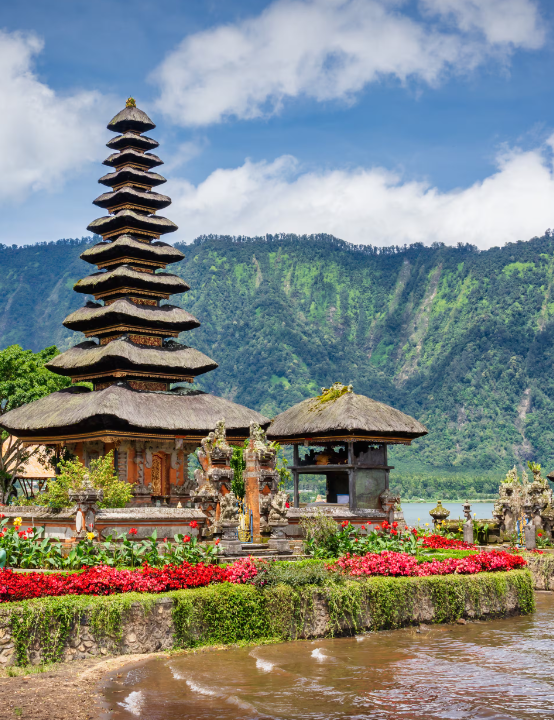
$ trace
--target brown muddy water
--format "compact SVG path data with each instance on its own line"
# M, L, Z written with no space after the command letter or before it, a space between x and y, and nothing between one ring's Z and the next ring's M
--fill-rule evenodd
M554 718L554 593L538 593L536 615L462 625L437 626L417 634L414 628L388 632L370 633L358 637L295 642L159 658L130 666L118 677L111 678L104 689L106 716L115 720L178 720L297 719L392 719L488 720Z

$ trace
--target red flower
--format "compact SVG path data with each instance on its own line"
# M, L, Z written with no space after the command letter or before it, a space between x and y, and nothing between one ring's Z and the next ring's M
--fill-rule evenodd
M34 529L30 527L27 529L27 533L31 533L31 535L34 531Z
M361 530L364 530L365 532L366 528L365 525L361 525Z
M0 520L5 518L5 515L4 514L0 514Z
M290 508L290 504L287 500L286 503L286 508Z
M349 521L346 521L346 520L341 523L341 527L344 528L348 526L349 525Z
M19 532L18 534L20 538L24 538L25 540L26 536L26 533L23 531Z
M538 532L537 535L540 537L542 537L543 533L542 532Z
M183 538L183 542L186 543L190 542L191 541L191 537L189 535L185 535Z
M218 538L214 541L214 545L216 546L219 545L220 541L220 539Z
M382 529L388 529L390 526L388 522L388 521L385 520L381 525Z
M397 523L396 521L392 523L392 527L395 528L399 527L398 526L398 521Z
M164 538L163 541L165 543L167 543L167 538Z
M193 529L197 528L198 524L198 522L194 520L190 522L189 526Z
M398 531L394 529L392 530L391 531L391 535L395 536L398 535Z
M135 528L131 528L128 532L129 535L136 535L137 533L137 529Z

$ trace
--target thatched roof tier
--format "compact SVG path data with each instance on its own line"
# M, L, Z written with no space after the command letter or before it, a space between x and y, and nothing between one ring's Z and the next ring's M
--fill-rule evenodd
M129 184L149 189L149 188L160 185L167 181L164 177L156 173L148 171L147 173L129 166L118 171L106 174L98 180L99 183L110 187L121 186L124 184Z
M147 273L134 270L129 265L121 265L115 269L104 272L99 272L82 279L75 284L74 290L83 294L104 295L108 292L122 290L129 288L147 291L154 295L164 296L189 291L189 286L182 279L170 273Z
M111 139L106 145L113 150L121 150L127 148L132 148L140 150L153 150L159 146L159 143L155 140L146 136L130 132L126 132Z
M107 126L108 129L114 132L123 133L130 131L141 133L147 132L155 128L156 126L145 112L133 105L126 107L121 111L111 120Z
M140 232L159 235L174 232L178 229L175 223L164 217L153 215L143 215L131 210L121 210L117 214L99 218L93 221L87 226L87 230L100 235L113 234L120 230L126 230Z
M426 427L410 416L390 406L353 392L345 392L339 396L325 400L326 396L308 399L297 404L277 416L273 421L267 433L268 438L285 443L297 443L306 440L317 441L345 439L357 439L380 440L384 442L407 442L427 434Z
M85 341L52 359L46 367L55 373L75 378L129 370L136 374L157 376L186 377L194 377L219 367L216 363L203 353L195 349L173 341L166 341L162 347L152 347L138 344L123 336L104 345L99 345L93 341Z
M131 148L127 148L112 154L103 162L103 164L112 167L117 167L128 164L138 165L149 169L163 164L163 161L157 156L153 154L140 152Z
M93 204L104 209L117 208L126 205L142 208L151 212L168 207L171 203L171 199L167 196L153 192L146 192L138 190L130 186L124 186L114 192L110 192L104 193L94 200Z
M91 302L68 316L63 322L64 326L72 330L91 334L96 330L104 330L117 325L126 325L135 330L139 328L183 332L200 326L200 322L188 312L179 307L170 304L154 307L143 305L138 305L125 298L121 298L106 306Z
M181 261L185 257L181 251L169 244L162 241L156 241L149 243L137 240L131 235L125 234L112 241L100 242L89 248L80 255L81 259L91 264L105 264L125 258L131 259L142 260L156 264L166 265Z
M118 383L105 389L92 392L83 387L74 387L63 390L8 412L0 418L0 426L18 437L31 437L39 442L51 442L55 440L75 440L112 435L116 437L141 438L178 437L187 440L199 441L212 431L218 421L224 418L228 438L243 438L248 436L250 423L255 422L266 428L270 420L259 413L225 399L193 389L180 389L164 392L149 392L132 390L124 383Z

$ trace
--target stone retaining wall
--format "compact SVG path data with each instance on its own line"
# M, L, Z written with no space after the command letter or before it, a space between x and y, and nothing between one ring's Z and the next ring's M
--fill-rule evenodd
M366 589L354 624L350 615L353 606L347 599L337 617L335 596L333 617L329 594L324 588L310 587L303 601L305 605L301 626L293 618L290 631L275 627L281 622L275 603L279 601L279 588L260 591L249 585L229 586L225 584L190 590L182 590L160 595L129 598L129 604L120 614L120 622L112 632L100 631L94 620L100 609L106 619L110 610L123 601L125 596L92 597L89 606L83 597L50 598L0 606L0 667L17 664L16 632L17 623L33 614L31 630L24 635L28 662L36 664L52 659L53 638L60 637L57 660L70 661L102 655L138 654L172 649L180 636L182 647L213 641L214 628L202 613L207 593L225 615L230 592L234 593L234 601L249 603L266 595L253 612L272 629L267 636L287 638L314 638L369 630L457 620L458 618L481 619L532 612L532 578L526 570L518 570L505 573L486 573L470 576L435 576L431 578L369 578L360 582L348 581L354 589L364 583ZM64 603L65 617L70 617L67 633L60 633L59 615L51 614L52 600ZM192 620L185 634L176 627L176 618L185 606L187 614L193 606L201 610L195 615L186 615ZM250 638L239 626L235 641ZM395 616L393 624L383 621L392 608Z

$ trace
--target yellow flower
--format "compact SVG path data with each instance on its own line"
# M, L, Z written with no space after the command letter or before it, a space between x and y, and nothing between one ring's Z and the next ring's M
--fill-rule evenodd
M420 518L416 519L419 521L417 522L420 522Z
M92 541L94 539L95 535L93 532L88 532L87 535L88 540Z
M428 527L429 525L429 523L425 523L425 526Z
M22 518L20 517L18 517L14 519L13 523L15 527L17 527L21 526L22 522Z

